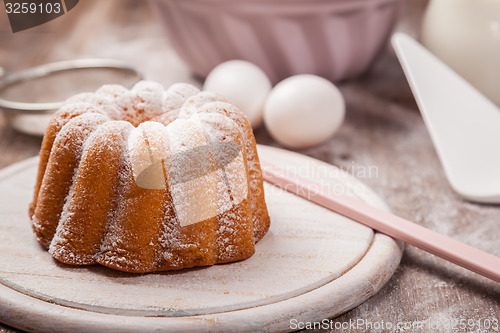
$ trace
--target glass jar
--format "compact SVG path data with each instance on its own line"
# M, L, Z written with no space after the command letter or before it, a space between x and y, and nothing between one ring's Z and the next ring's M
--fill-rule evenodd
M468 81L493 102L500 106L500 0L431 0L428 6L423 20L421 38L423 44L437 56Z

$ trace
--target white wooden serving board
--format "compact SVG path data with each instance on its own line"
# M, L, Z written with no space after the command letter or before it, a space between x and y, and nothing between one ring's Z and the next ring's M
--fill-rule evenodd
M245 261L209 267L150 274L128 274L97 266L75 267L62 264L54 260L35 240L27 213L32 194L38 159L32 158L0 171L0 321L23 330L43 332L70 330L74 332L130 332L158 330L196 332L201 330L222 331L285 331L290 329L290 320L311 321L334 317L355 307L377 292L396 270L402 254L401 244L362 225L265 183L266 199L272 220L269 232L257 245L256 254ZM259 151L261 158L320 183L331 186L332 190L341 191L380 208L387 209L384 203L366 186L331 165L289 151L260 146Z

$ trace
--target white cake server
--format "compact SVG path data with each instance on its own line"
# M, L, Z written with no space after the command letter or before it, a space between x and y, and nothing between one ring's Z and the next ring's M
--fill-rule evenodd
M489 203L500 203L500 111L498 107L480 93L471 85L410 36L397 32L392 38L392 43L411 88L451 186L463 197L473 201Z

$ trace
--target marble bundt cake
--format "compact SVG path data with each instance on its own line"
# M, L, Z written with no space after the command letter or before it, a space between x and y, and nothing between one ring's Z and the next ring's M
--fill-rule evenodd
M244 115L221 97L186 84L176 84L165 90L158 84L142 80L131 90L115 85L104 86L94 93L85 93L74 96L54 115L46 131L42 145L34 198L29 210L36 236L56 259L67 264L84 265L97 263L115 269L130 272L153 272L224 263L248 258L255 252L255 245L267 232L270 222L264 198L263 183L252 128Z

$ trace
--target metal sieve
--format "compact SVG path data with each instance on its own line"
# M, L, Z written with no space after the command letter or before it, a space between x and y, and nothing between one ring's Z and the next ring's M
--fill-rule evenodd
M94 91L104 84L120 84L126 87L130 88L143 77L137 70L123 62L117 60L101 59L78 59L73 60L50 63L13 73L9 73L0 68L0 107L13 127L22 132L35 135L43 135L47 123L53 113L62 106L67 98L78 93Z

